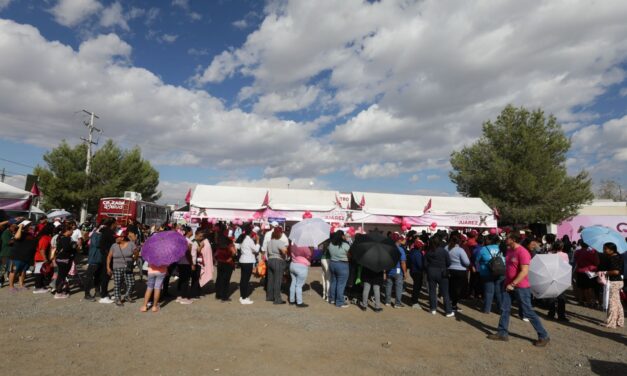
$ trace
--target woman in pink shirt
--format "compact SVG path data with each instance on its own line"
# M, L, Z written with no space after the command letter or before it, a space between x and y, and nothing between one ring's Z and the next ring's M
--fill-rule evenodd
M310 262L313 251L313 249L309 247L299 247L293 244L290 248L290 252L292 259L290 265L291 283L290 287L289 304L292 305L296 304L297 307L302 308L308 307L308 304L303 303L302 292L303 286L307 279Z
M587 244L580 240L580 248L575 252L574 256L576 285L579 291L578 295L580 304L590 307L595 307L595 294L594 290L597 286L596 277L593 273L596 273L600 261L598 252L590 248Z

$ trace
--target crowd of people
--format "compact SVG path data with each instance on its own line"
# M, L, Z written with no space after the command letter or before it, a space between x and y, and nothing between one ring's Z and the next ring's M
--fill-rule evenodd
M83 291L84 301L122 306L141 297L135 287L137 270L146 285L140 310L158 312L162 301L176 297L176 301L186 306L207 295L207 279L215 279L215 299L230 303L232 274L236 268L240 268L239 301L243 306L253 304L251 278L255 275L265 290L265 300L276 305L288 304L307 309L302 293L315 255L320 254L322 299L339 309L353 305L364 311L382 312L385 306L397 308L405 307L404 299L414 308L421 308L421 293L429 298L423 303L431 314L437 315L440 298L445 317L453 317L462 310L461 302L476 300L483 314L500 313L498 331L488 339L507 341L512 304L516 302L520 319L530 322L538 335L537 346L546 346L550 339L533 305L545 306L548 311L546 318L568 321L565 294L545 301L533 300L528 277L530 260L537 254L555 253L572 265L574 290L579 304L594 309L603 306L603 283L609 287L606 328L624 327L624 314L620 296L627 267L627 253L620 255L614 243L607 243L600 253L581 241L573 243L566 237L560 240L550 234L539 239L529 232L512 231L507 234L494 230L483 232L439 231L435 233L389 232L387 236L399 251L398 264L388 270L378 272L357 264L350 255L355 231L334 231L316 253L313 249L303 251L289 240L285 229L276 222L263 226L204 222L195 228L185 225L170 224L149 228L133 221L122 227L114 218L107 218L92 228L78 226L77 222L43 217L37 224L21 218L1 222L0 287L7 283L12 294L30 290L26 285L27 272L33 275L35 294L52 293L55 299L67 299L76 288ZM152 265L142 260L141 245L154 232L177 231L187 239L189 249L181 259L170 265ZM113 299L110 294L110 279L113 278ZM412 282L410 291L406 283L409 277Z

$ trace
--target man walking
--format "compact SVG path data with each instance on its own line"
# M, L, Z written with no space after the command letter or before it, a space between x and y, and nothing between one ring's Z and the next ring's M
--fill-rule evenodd
M520 238L517 233L510 233L506 240L508 248L506 259L506 263L505 288L502 297L501 315L498 327L498 333L489 335L487 338L491 340L508 341L508 331L511 308L511 301L514 296L518 298L521 304L523 317L528 318L536 331L539 339L533 342L534 346L540 347L544 347L549 343L550 339L538 316L531 306L531 295L530 286L528 278L529 266L531 259L530 253L524 247L519 244Z

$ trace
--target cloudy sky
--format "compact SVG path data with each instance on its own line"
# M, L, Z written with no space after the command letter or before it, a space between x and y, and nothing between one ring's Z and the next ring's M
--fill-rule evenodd
M0 167L8 170L9 182L19 183L19 177L41 162L41 155L64 139L76 144L86 133L80 109L94 110L100 117L101 141L111 138L124 147L139 146L160 172L165 201L182 201L188 188L196 184L244 184L285 187L311 187L366 191L455 194L455 186L448 180L449 154L478 138L483 120L493 119L506 104L542 109L557 116L574 145L567 163L571 172L588 169L596 180L610 177L622 178L627 170L627 2L623 0L472 1L352 0L273 1L239 0L203 1L199 0L127 1L93 0L0 0Z

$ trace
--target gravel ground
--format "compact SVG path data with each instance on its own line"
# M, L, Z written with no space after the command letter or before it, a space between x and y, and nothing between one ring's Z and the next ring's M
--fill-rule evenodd
M552 338L548 348L540 349L531 346L536 334L530 324L512 317L510 342L505 343L486 340L486 333L494 331L498 323L498 314L484 315L470 302L460 305L465 309L454 318L446 318L440 312L436 317L421 309L386 307L382 313L363 312L355 306L345 309L338 309L322 301L316 290L321 271L315 267L310 270L309 283L303 297L310 307L304 309L288 306L275 306L265 301L263 289L254 281L253 305L243 306L238 303L237 285L233 283L233 303L218 303L211 294L187 307L171 301L158 313L140 313L139 302L121 307L82 301L82 292L75 293L67 300L54 300L50 294L33 295L30 290L11 295L7 288L0 289L0 328L5 364L10 365L14 375L71 375L78 374L101 375L208 375L491 375L495 374L508 375L624 375L627 371L627 339L624 329L610 330L599 326L605 313L567 304L571 323L543 321ZM237 270L231 281L239 281ZM143 292L143 284L138 282L137 289ZM546 311L538 309L543 318Z

